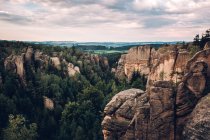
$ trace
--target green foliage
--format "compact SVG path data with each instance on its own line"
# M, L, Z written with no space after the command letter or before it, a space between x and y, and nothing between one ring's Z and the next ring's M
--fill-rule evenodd
M106 59L100 55L96 58L99 62L91 60L93 57L89 54L82 52L74 47L73 48L36 45L32 43L16 42L0 41L0 75L2 78L2 85L0 85L0 139L3 138L3 133L5 139L14 139L18 134L18 139L35 139L37 138L42 140L49 139L54 140L61 139L68 140L70 139L81 140L85 139L90 140L98 140L103 139L101 127L102 113L105 106L117 92L133 87L144 89L145 78L137 76L134 76L133 80L130 84L126 80L118 81L111 72L111 67L115 66L120 56L119 54L112 54L106 56L109 61L109 65L108 66L103 63ZM67 68L62 60L60 69L56 69L51 63L44 63L37 61L33 58L31 63L24 63L25 74L23 79L22 79L12 71L5 71L4 64L5 58L12 54L19 55L24 52L26 47L30 46L34 49L43 52L44 55L53 56L53 54L58 54L59 59L64 59L68 63L72 63L80 68L80 73L72 77L68 77ZM50 98L54 104L54 109L51 110L44 107L44 96ZM23 115L11 116L8 118L9 114L21 114ZM21 130L21 134L16 132L17 129ZM35 122L36 124L30 124L27 122ZM7 121L12 122L7 126ZM28 121L25 120L26 117Z
M12 116L14 115L9 115L9 123L7 128L5 129L4 130L4 140L33 140L37 139L38 134L37 133L37 125L35 123L29 124L28 125L25 119L22 115Z

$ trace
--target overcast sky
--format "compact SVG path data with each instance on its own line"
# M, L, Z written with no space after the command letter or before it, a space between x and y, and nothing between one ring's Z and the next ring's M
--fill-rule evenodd
M183 40L187 41L192 40L195 34L204 32L206 29L210 28L210 0L0 0L0 39L15 40L27 40L44 41L48 40L61 41L123 41L172 41Z

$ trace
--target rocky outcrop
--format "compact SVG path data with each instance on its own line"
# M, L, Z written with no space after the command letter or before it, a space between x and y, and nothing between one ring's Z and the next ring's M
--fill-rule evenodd
M44 102L44 107L50 110L53 110L54 108L54 104L53 100L52 100L49 98L45 96L43 96Z
M22 51L23 52L21 55L17 54L12 54L4 60L4 66L6 70L10 72L15 73L19 76L22 82L24 83L25 76L25 72L29 65L30 66L34 66L33 70L40 69L46 69L50 63L55 69L61 70L61 64L63 64L68 68L62 72L69 76L73 76L77 73L80 73L80 70L78 66L74 66L72 63L68 63L66 60L61 57L62 53L58 53L54 52L52 55L52 57L46 54L45 54L39 50L35 50L31 47L26 47L28 48L23 48Z
M105 117L102 123L103 132L105 140L115 140L119 139L128 140L134 139L143 140L180 140L184 139L189 140L199 140L201 139L206 140L210 139L210 115L209 110L210 104L210 94L206 95L210 86L210 49L207 48L198 52L190 59L189 54L186 50L177 48L164 51L161 49L157 51L163 51L159 56L159 60L151 59L150 62L154 62L149 75L148 80L147 90L138 95L136 92L128 90L116 94L107 105L104 110ZM159 79L157 73L162 71L166 72L166 77ZM125 63L126 58L122 59Z
M149 80L149 83L159 80L173 81L175 83L179 82L183 79L182 78L184 75L185 66L187 62L190 58L190 55L186 50L178 49L176 47L171 50L170 49L165 52L165 53L160 55L156 65L152 67L148 80Z
M139 71L141 74L148 75L150 70L149 66L150 62L151 52L151 47L147 46L142 46L138 47L135 47L130 49L127 54L123 55L118 63L117 73L117 77L119 77L124 74L129 79L131 78L134 71Z
M195 63L188 73L184 76L183 81L178 85L176 99L176 126L177 126L176 130L176 135L177 139L181 139L184 126L185 126L187 120L189 120L189 116L190 114L193 110L196 105L198 100L205 95L204 90L206 86L206 82L207 78L206 73L207 75L207 67L208 67L207 63L206 63L202 61L197 61L199 62L195 62Z
M115 95L112 99L106 106L104 110L105 116L102 125L104 137L105 140L115 140L120 139L125 140L136 139L143 140L147 139L151 140L158 139L174 139L174 118L175 114L174 107L174 93L173 88L171 83L167 81L157 81L151 89L149 93L147 93L137 89L131 89L123 91Z
M61 67L60 68L61 64L60 59L59 57L52 57L50 58L52 63L55 68L60 69Z
M210 92L208 95L202 98L196 106L191 115L190 114L190 118L185 127L183 132L184 138L186 140L209 140L210 138L210 103Z
M106 106L104 110L105 115L104 119L102 123L102 127L105 140L109 140L122 139L120 140L127 139L135 139L135 129L134 124L136 123L136 119L143 120L144 120L144 113L149 107L149 105L147 101L147 97L144 91L137 89L130 89L121 92L115 95L112 99ZM144 133L148 133L146 132L141 132ZM142 116L141 117L141 118L138 117ZM140 126L140 121L139 124Z
M17 56L16 55L12 55L6 58L6 60L4 62L4 66L6 70L13 72L18 74L21 79L25 78L24 77L25 70L24 69L24 54Z
M116 70L115 75L118 79L122 79L126 77L124 69L126 61L126 55L124 54L125 55L121 55L121 57L118 62L118 65Z
M73 76L77 73L80 73L80 70L78 66L75 66L71 63L69 63L68 66L68 74L69 76Z
M175 118L175 99L173 87L171 83L167 81L156 81L149 91L150 114L149 131L149 135L147 136L149 140L156 140L154 139L161 140L174 140L175 124L174 120Z
M154 49L149 46L145 46L135 47L130 49L127 54L122 55L118 63L117 72L116 70L116 75L120 80L123 75L125 75L130 80L134 71L138 71L143 75L144 75L149 78L149 83L151 83L158 80L163 80L170 81L179 82L183 76L186 63L190 58L190 53L186 50L174 45L171 46L166 46L162 47L157 50Z
M29 46L26 51L25 56L25 60L27 63L31 63L33 56L33 52L34 54L33 49L33 48Z

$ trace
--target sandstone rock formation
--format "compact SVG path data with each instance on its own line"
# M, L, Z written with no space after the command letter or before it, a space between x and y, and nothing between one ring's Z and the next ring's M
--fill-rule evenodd
M23 80L25 71L24 68L24 54L23 54L19 56L13 55L12 55L7 58L6 59L4 62L4 67L7 69L5 70L11 71L18 74L20 78L22 78Z
M43 96L44 102L44 107L50 110L54 109L54 104L53 100L52 100L49 98L45 96Z
M102 125L104 137L105 140L109 140L122 139L120 140L127 139L134 139L135 137L134 129L133 124L135 123L134 120L138 119L137 116L142 115L141 119L145 118L144 117L144 110L148 108L147 96L146 95L143 90L135 89L130 89L121 92L114 96L111 101L107 104L104 110L105 116ZM133 117L136 116L136 118Z
M26 62L31 63L33 55L33 48L29 46L26 51L25 56L25 60Z
M202 98L196 106L191 115L190 114L190 118L184 129L183 133L184 137L185 140L209 140L210 138L210 103L210 92L208 95Z
M131 78L134 71L139 71L141 74L148 75L150 71L150 66L149 68L151 54L152 50L151 47L147 46L142 46L138 47L135 47L130 49L127 54L121 56L121 58L119 62L118 63L117 73L117 77L119 77L124 74L126 76L127 76L129 80Z
M149 46L145 46L135 47L130 49L127 54L122 55L118 63L118 65L116 73L116 77L120 78L124 76L125 76L129 79L131 78L134 71L138 71L143 75L148 76L149 74L149 83L159 80L164 80L168 81L173 80L171 81L177 82L181 81L182 76L183 76L185 65L190 58L190 53L186 50L174 45L170 46L166 46L162 47L157 50L154 49Z
M58 69L60 69L61 62L60 61L59 57L53 57L49 58L51 59L53 65Z
M132 89L121 92L115 95L107 105L104 110L105 117L102 123L102 127L105 140L148 140L204 140L210 140L210 115L209 111L210 103L210 93L206 96L209 91L210 83L210 49L206 48L198 52L191 58L187 51L178 47L174 49L168 49L163 51L164 48L159 49L153 58L151 57L150 62L154 62L155 65L151 65L151 70L149 74L147 88L145 92L141 91L141 93L136 89ZM126 55L123 55L120 60L121 68L125 66L126 62ZM158 74L163 70L165 77L160 78Z
M78 66L75 66L71 63L69 63L68 66L68 74L69 76L73 76L77 73L80 73L80 70Z
M169 139L174 140L174 118L175 114L174 107L174 102L175 100L174 95L173 88L171 83L167 81L157 81L151 88L149 93L144 92L138 89L131 89L123 91L115 95L112 99L106 106L104 110L105 115L104 119L102 123L102 127L105 140L118 140L116 139L125 140L136 139L140 140Z
M167 81L156 81L149 91L150 97L149 95L150 111L149 131L148 139L153 140L157 139L161 140L165 140L169 139L170 140L174 140L175 124L174 120L175 118L175 104L174 92L173 87L171 83Z

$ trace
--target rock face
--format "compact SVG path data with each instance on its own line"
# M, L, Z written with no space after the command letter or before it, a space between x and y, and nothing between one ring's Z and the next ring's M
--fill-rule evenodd
M27 66L32 65L33 65L35 70L38 68L43 69L47 68L48 64L52 64L56 69L61 70L61 64L62 64L66 65L67 69L64 73L67 73L68 76L73 76L77 73L80 73L80 70L78 66L75 66L71 63L66 62L66 60L61 57L60 58L61 53L53 53L51 57L38 50L35 50L31 47L26 47L28 48L23 48L23 52L21 55L17 54L12 54L4 60L4 66L7 71L15 73L19 76L22 82L24 83L25 75L25 73Z
M50 110L54 109L54 102L49 98L45 96L43 97L44 99L44 104L45 108L49 109Z
M184 72L185 66L187 62L190 58L190 54L185 50L177 49L176 47L171 50L167 50L167 52L160 55L156 65L152 67L151 71L148 78L150 83L154 81L161 80L172 81L175 83L180 82L183 76Z
M177 139L181 139L182 135L183 127L184 127L186 122L189 118L190 113L192 112L199 99L204 96L204 90L206 86L206 82L207 78L206 73L207 75L207 67L208 67L207 63L206 63L202 61L197 61L186 75L184 77L182 82L178 85L176 99L176 121L177 129L176 133Z
M190 114L190 119L186 125L183 132L184 138L186 140L209 140L210 138L210 103L210 92L208 95L202 98L196 106L191 115Z
M61 63L59 58L57 57L52 57L50 58L51 60L53 65L58 69L60 69L60 67Z
M158 139L162 140L166 140L168 139L173 140L174 138L174 133L175 127L174 129L175 124L174 120L175 116L175 104L174 91L171 83L167 81L156 81L152 87L151 87L149 92L150 94L149 98L150 108L150 115L149 132L148 139L153 140Z
M21 79L25 78L24 77L25 70L24 69L24 54L23 54L19 56L12 55L7 58L6 59L4 63L4 68L5 66L6 70L11 71L18 74Z
M117 73L117 77L119 77L124 74L126 76L130 79L131 78L134 71L139 71L141 74L148 75L150 70L149 66L150 62L151 52L152 51L151 47L147 46L141 46L139 47L135 47L130 49L127 54L121 56L121 58L119 62L118 63Z
M174 104L175 101L173 88L171 83L167 81L156 81L150 89L149 94L148 92L144 92L138 89L131 89L123 91L115 95L112 99L106 106L104 110L105 115L104 119L102 123L102 127L105 140L118 140L116 139L128 140L133 139L144 140L149 139L147 140L161 139L165 140L169 139L174 140L174 119L175 115Z
M210 85L210 49L207 48L198 52L190 59L188 52L176 48L171 51L167 51L158 56L161 59L151 59L150 62L154 62L155 65L153 65L149 74L148 81L147 90L144 92L137 89L132 89L121 92L115 95L107 105L104 110L105 117L102 123L102 127L105 140L156 140L210 140L210 110L209 112L210 105L210 93L207 95ZM166 77L159 79L157 73L162 71L166 72ZM123 57L123 62L125 62L127 58ZM169 73L173 73L170 76Z
M69 76L73 76L77 73L80 73L80 70L78 66L75 66L71 63L69 63L68 66L68 74Z
M130 49L127 54L122 55L118 63L118 65L116 73L116 77L120 78L124 76L126 76L130 80L134 71L139 71L142 75L149 76L149 83L159 80L164 80L168 81L173 80L171 81L177 82L181 81L181 79L183 75L185 66L187 62L190 58L190 55L187 50L182 49L177 47L178 46L173 46L163 47L157 50L154 49L149 46L141 46L139 47L135 47Z
M143 90L135 89L130 89L121 92L114 96L111 101L107 104L104 110L105 116L102 125L104 137L105 140L126 139L134 139L135 135L134 130L135 132L134 124L136 123L135 120L140 118L136 118L142 114L141 119L145 118L144 117L144 111L147 110L148 106L147 97Z

